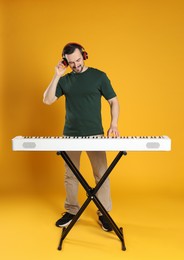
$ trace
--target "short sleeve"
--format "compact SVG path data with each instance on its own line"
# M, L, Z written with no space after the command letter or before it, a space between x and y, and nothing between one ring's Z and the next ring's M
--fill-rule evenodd
M56 89L55 96L58 98L63 95L62 84L61 80L62 82L61 77L57 85Z
M102 74L101 87L101 92L103 96L104 96L106 100L108 100L115 97L116 95L116 94L109 79L105 73Z

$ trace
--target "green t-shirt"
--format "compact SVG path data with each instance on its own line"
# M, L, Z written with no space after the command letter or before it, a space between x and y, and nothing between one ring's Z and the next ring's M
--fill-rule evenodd
M105 73L97 69L92 68L88 68L87 70L81 73L77 73L71 72L60 78L56 90L56 97L65 96L66 100L66 111L64 131L63 134L69 136L86 136L102 134L104 133L102 124L101 111L101 99L102 95L106 100L108 100L116 96L116 94L113 89L109 80Z

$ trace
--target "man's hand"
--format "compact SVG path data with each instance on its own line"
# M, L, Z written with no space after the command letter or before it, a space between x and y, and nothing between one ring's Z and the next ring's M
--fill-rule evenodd
M117 127L115 127L111 126L107 132L107 136L110 137L119 137L120 135Z
M64 64L62 62L61 60L55 68L55 71L57 76L62 77L64 74L67 68L68 67L64 66Z

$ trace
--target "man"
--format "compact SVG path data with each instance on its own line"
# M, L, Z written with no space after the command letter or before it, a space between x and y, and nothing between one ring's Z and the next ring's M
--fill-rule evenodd
M64 48L62 54L63 59L58 64L55 69L55 74L50 84L44 94L43 102L49 105L56 101L60 97L64 95L66 100L66 112L63 136L103 136L104 134L101 116L101 97L103 96L108 102L110 106L110 111L111 119L110 126L107 132L107 136L119 137L118 127L119 105L117 97L106 74L100 70L86 66L84 60L88 59L88 54L80 44L74 43L68 43ZM61 227L67 226L72 220L80 208L77 197L78 195L78 181L68 166L65 164L66 169L65 178L65 184L66 194L65 207L66 211L62 217L56 222L56 226ZM96 184L101 179L107 168L107 164L106 153L102 151L92 151L87 152L93 171ZM108 177L97 193L98 198L108 212L111 210L112 206L110 192L110 185ZM80 158L81 152L69 151L67 154L78 169L80 166ZM112 230L104 216L98 210L98 220L103 230L108 231ZM68 65L72 71L69 73L65 74Z

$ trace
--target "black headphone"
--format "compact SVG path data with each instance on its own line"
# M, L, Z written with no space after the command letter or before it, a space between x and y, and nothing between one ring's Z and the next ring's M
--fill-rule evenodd
M81 53L84 60L88 59L88 54L85 50L81 45L77 43L72 42L67 44L66 44L64 48L63 47L62 56L62 63L66 68L69 65L67 59L65 58L65 54L68 54L73 53L73 52L76 48L80 50Z

